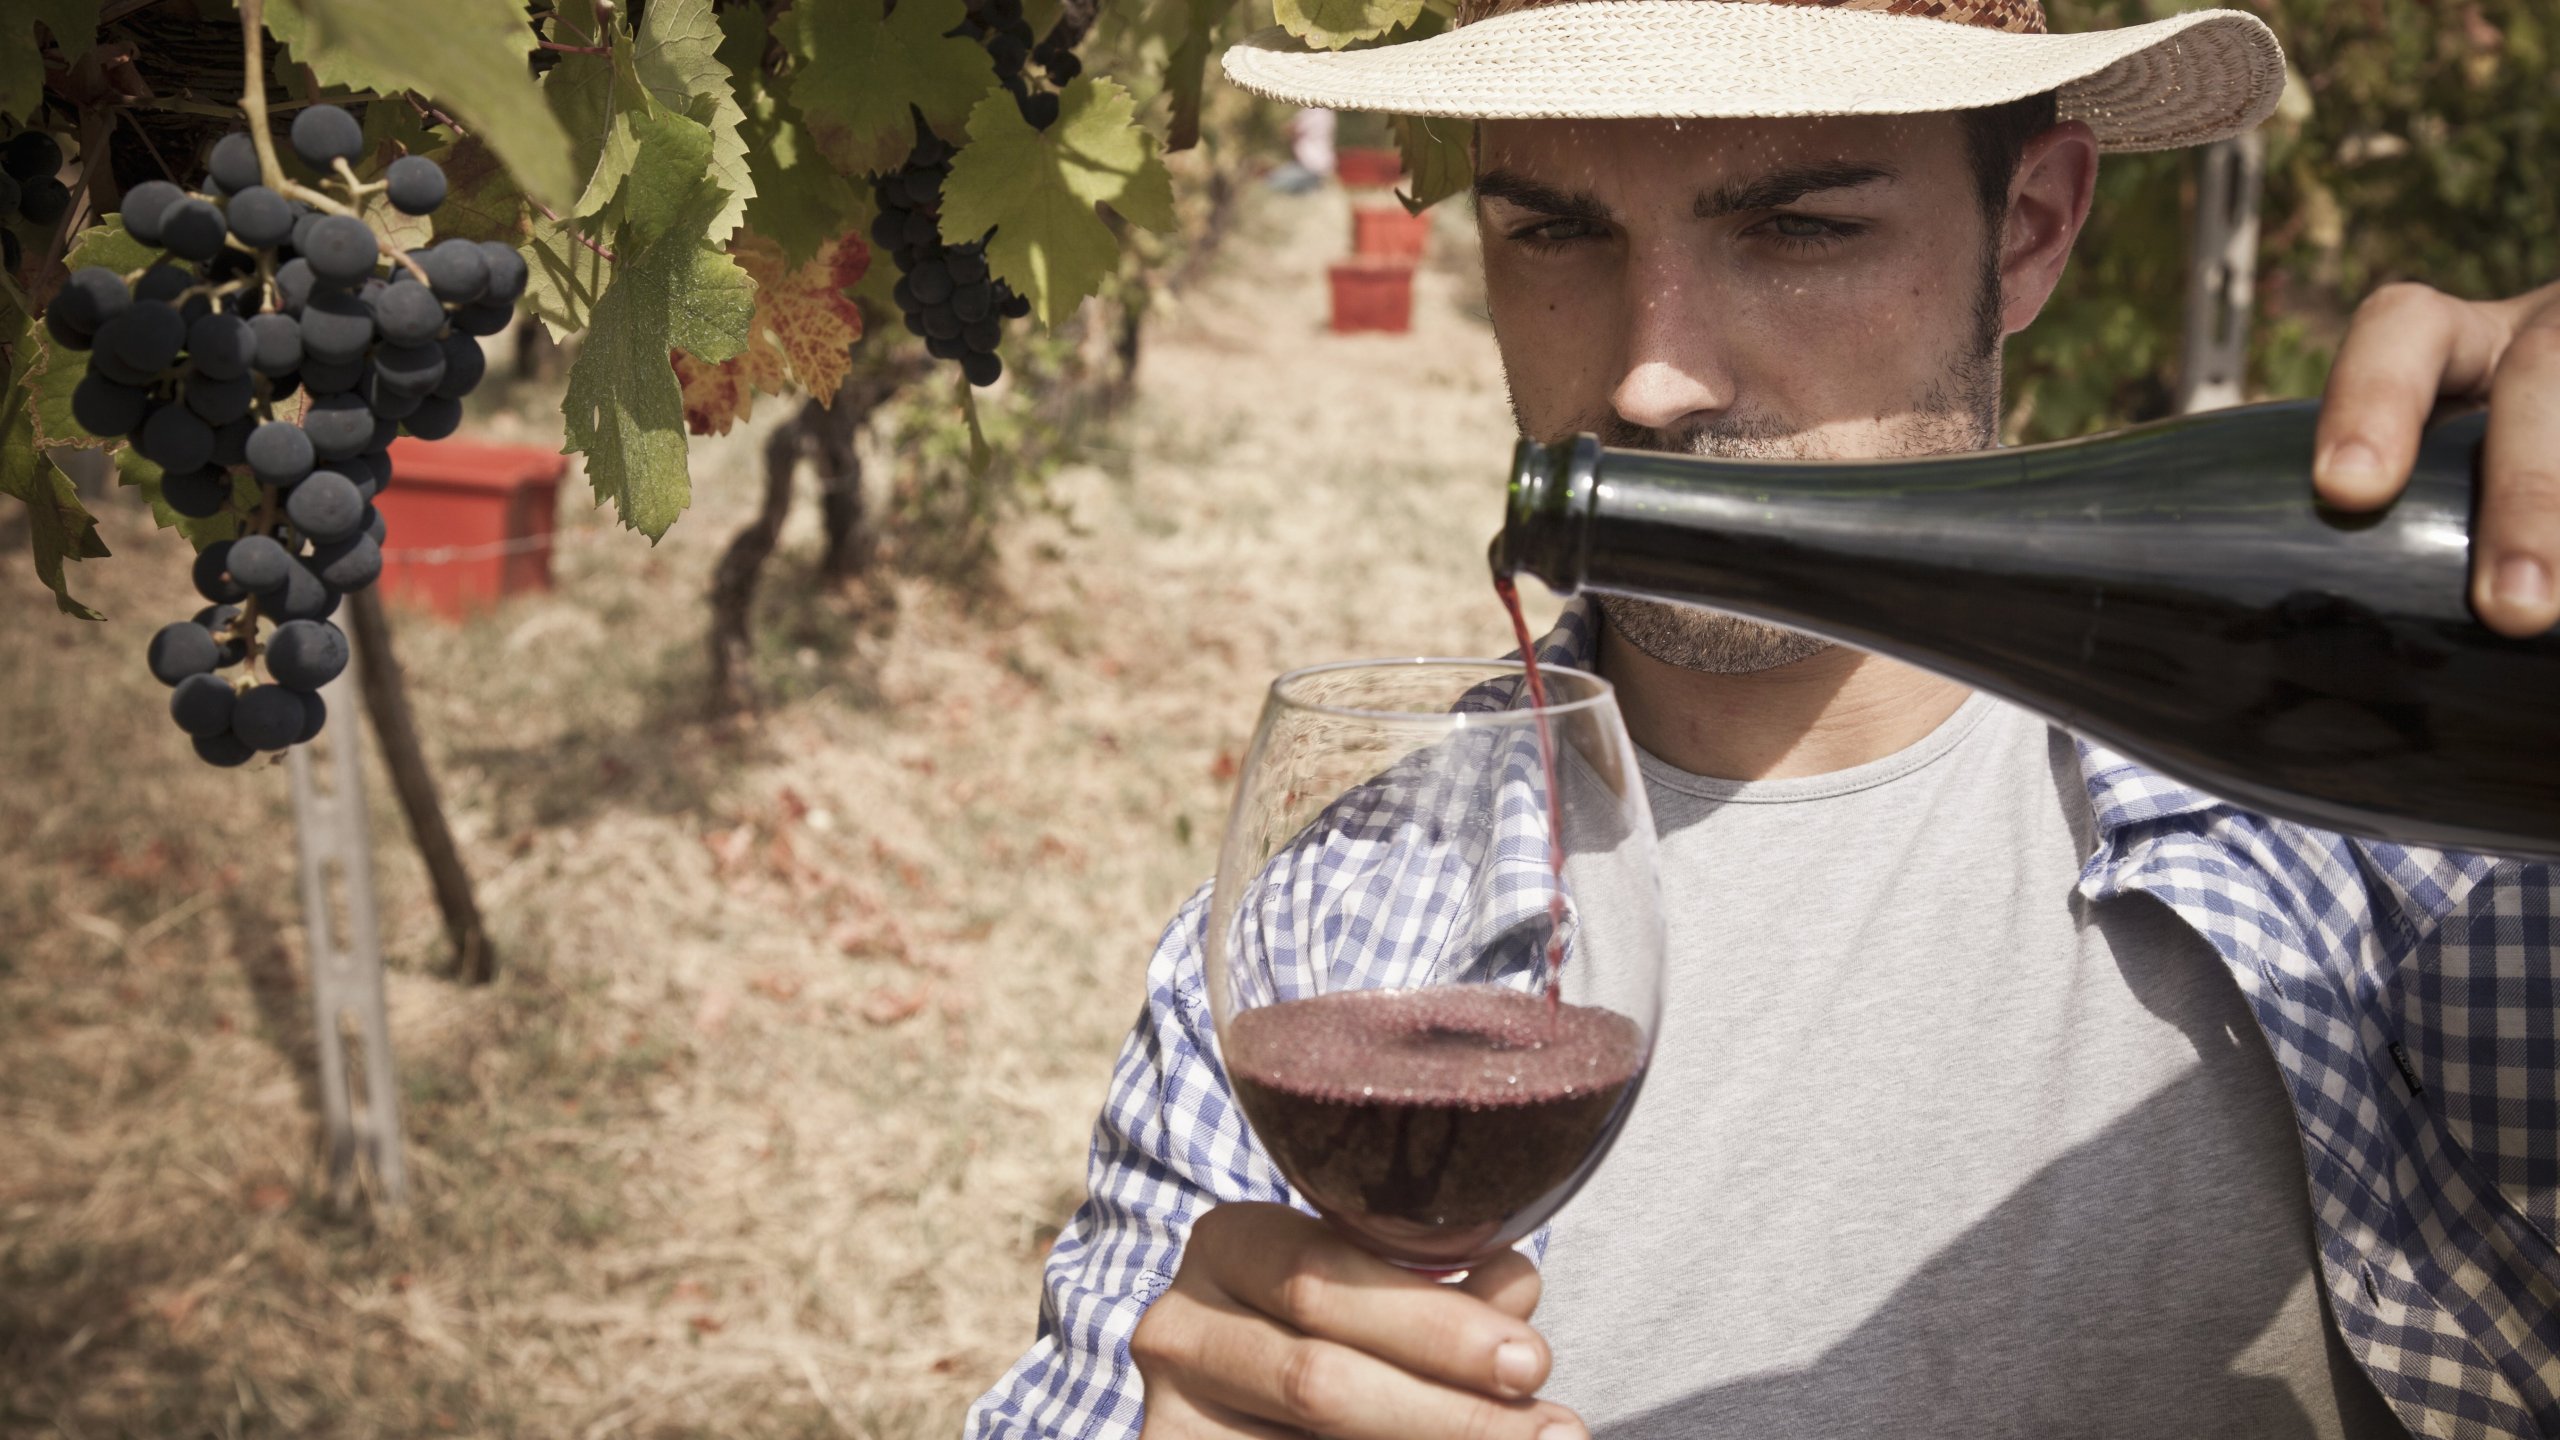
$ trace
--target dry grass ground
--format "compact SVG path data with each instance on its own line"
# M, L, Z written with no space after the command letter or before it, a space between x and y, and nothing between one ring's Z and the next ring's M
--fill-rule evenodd
M1010 525L993 571L968 586L898 578L848 599L813 590L814 506L787 533L759 622L776 703L755 732L726 740L697 722L703 591L714 554L752 507L757 432L697 443L698 508L655 550L565 498L558 590L457 629L415 619L400 634L424 727L507 967L497 985L467 992L436 978L441 936L386 790L373 797L414 1207L396 1222L335 1217L321 1198L288 798L281 768L209 773L184 753L139 658L151 628L192 608L180 545L121 502L106 521L117 556L78 578L111 623L59 621L16 557L0 568L0 776L0 1436L951 1436L964 1406L1028 1341L1043 1247L1080 1192L1084 1138L1159 925L1210 868L1228 777L1271 673L1349 654L1498 651L1506 632L1480 571L1509 429L1488 333L1472 315L1462 217L1447 217L1411 338L1324 336L1322 266L1348 235L1340 198L1257 201L1217 273L1150 333L1138 402L1054 488L1058 509ZM488 423L545 440L538 395Z

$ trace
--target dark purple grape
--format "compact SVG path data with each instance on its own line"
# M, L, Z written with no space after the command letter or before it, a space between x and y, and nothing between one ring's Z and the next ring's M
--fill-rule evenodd
M1019 319L1029 316L1032 310L1031 302L1027 297L1007 291L1001 291L998 303L998 314L1005 319Z
M401 434L402 422L378 417L370 441L360 449L365 453L384 452Z
M147 664L151 674L165 685L174 687L189 677L209 673L218 667L219 645L205 628L180 620L163 627L152 637L147 650Z
M283 245L293 233L296 218L289 202L275 192L261 185L253 185L235 193L227 203L224 213L232 236L242 244L259 249L270 249Z
M315 692L306 692L301 695L305 713L305 723L295 743L305 743L317 737L324 727L328 709L322 696Z
M212 426L182 403L160 405L147 416L133 441L138 452L168 472L197 471L209 465L213 446Z
M405 276L390 283L371 302L376 327L386 344L397 346L419 346L431 343L445 327L446 315L443 306L429 287Z
M465 304L481 299L488 288L490 277L488 262L478 243L453 237L416 254L419 265L427 273L432 291L437 299L454 304Z
M930 307L920 312L925 332L932 339L957 342L960 334L961 322L945 307Z
M30 225L38 227L49 227L57 223L68 209L71 196L68 187L51 175L22 182L15 207L18 217Z
M251 415L245 414L215 427L215 445L211 464L219 469L244 465L246 460L246 442L259 422Z
M964 373L971 386L982 387L994 384L1001 376L1003 368L1001 357L991 351L973 351L962 357L961 362Z
M312 567L329 590L342 594L366 588L379 577L382 564L381 547L368 535L357 533L350 538L317 547L312 558Z
M209 601L219 604L244 599L248 592L229 575L227 564L233 541L215 541L198 552L192 565L192 580L199 594Z
M955 286L949 301L955 317L967 324L990 319L993 309L993 295L992 286L981 280Z
M462 418L462 407L460 401L440 396L430 395L421 401L417 410L401 423L408 433L424 440L439 440L448 437L458 428Z
M219 380L239 378L246 375L255 356L256 341L250 323L234 315L215 313L199 319L189 326L186 349L196 373Z
M252 338L252 366L258 373L272 377L295 373L300 368L303 358L299 323L291 316L283 314L261 314L247 321Z
M951 247L944 262L956 286L963 286L989 279L989 270L981 247L973 246Z
M165 263L156 263L145 271L134 283L132 293L135 301L173 302L196 283L196 277L186 268Z
M124 193L121 214L126 231L142 243L155 246L162 243L161 221L171 207L188 198L183 190L168 181L155 179L141 182Z
M198 757L208 763L221 768L235 768L245 764L255 757L256 751L226 730L216 734L191 736L191 745Z
M72 273L55 296L48 310L48 318L58 317L87 336L91 336L108 321L123 313L131 304L131 294L120 275L103 267L85 266Z
M169 208L162 218L162 244L171 251L188 259L202 262L210 259L223 248L227 230L223 212L205 200L188 197Z
M306 359L301 374L304 387L314 396L353 393L366 393L369 386L371 362L362 358L351 361L341 362Z
M71 404L73 419L89 434L103 438L118 438L130 435L141 426L150 408L150 394L141 388L124 385L92 370L74 387Z
M212 674L197 674L182 679L173 690L169 712L180 729L193 736L219 735L228 731L239 696L230 682Z
M956 336L948 337L927 334L926 349L934 358L956 362L963 360L970 352Z
M261 611L280 621L325 618L336 609L337 597L306 562L295 559L289 570L286 584L273 593L261 597Z
M487 268L487 286L483 301L510 307L523 293L530 278L525 259L516 250L494 241L482 241L480 247Z
M136 374L155 375L172 365L184 344L188 327L178 310L159 300L136 301L122 314L107 322L97 331L96 348Z
M447 179L440 166L426 156L410 155L394 160L385 170L386 194L392 206L405 214L419 216L430 214L442 204L447 195Z
M431 393L443 398L458 400L475 390L485 375L487 358L478 340L467 334L450 334L439 343L444 364L441 376Z
M320 287L307 261L298 256L277 267L275 282L279 312L291 316L298 315L304 310L311 295Z
M233 132L222 137L213 147L208 158L207 169L212 178L235 196L262 182L262 173L260 160L253 137L245 132Z
M247 417L255 397L255 382L245 374L229 379L218 379L196 374L186 379L180 390L185 407L215 430ZM217 463L213 450L208 449L206 464ZM218 432L214 438L214 446L219 447Z
M28 129L0 144L0 172L20 181L53 176L63 165L63 154L59 145L50 134L40 130Z
M965 323L962 327L959 338L971 351L979 353L994 353L1001 345L1001 322L992 316Z
M266 484L289 486L298 483L310 473L316 460L316 451L310 438L303 428L287 421L268 421L258 426L249 438L246 448L247 462L256 478Z
M297 530L316 542L329 543L345 539L361 529L366 500L352 480L333 470L319 470L292 491L286 502L286 515Z
M223 471L205 468L166 474L161 483L162 500L176 513L189 518L204 519L220 513L231 501L233 487L230 475Z
M485 299L456 309L449 316L452 330L464 335L486 337L502 332L513 318L513 310L510 304Z
M389 384L377 373L363 393L369 406L380 420L402 421L413 415L427 397L426 392L405 390Z
M302 427L311 440L314 452L320 462L332 461L357 454L367 449L374 430L374 415L359 396L351 394L336 394L315 397L303 416Z
M290 580L290 571L299 564L279 541L267 535L250 535L233 542L225 567L236 585L249 593L264 595L282 589Z
M1041 91L1026 95L1017 104L1025 121L1035 130L1044 130L1057 121L1060 111L1059 97L1053 92Z
M373 310L355 295L344 293L316 293L306 302L300 315L301 344L306 359L348 363L358 361L376 337Z
M317 691L341 674L349 661L349 647L344 633L327 621L291 621L279 626L268 642L266 657L269 671L278 683L302 692Z
M354 285L373 273L380 256L380 246L373 231L363 221L348 215L323 215L311 225L296 248L301 258L309 261L313 275L320 280L341 286Z
M239 694L230 719L230 732L242 742L259 751L279 751L294 743L304 729L305 717L301 695L280 684L257 685Z
M373 358L379 385L413 395L422 395L435 389L444 377L447 353L440 343L431 342L417 345L385 345L377 348Z
M349 112L334 105L311 105L300 111L293 120L290 131L291 146L304 163L325 174L334 173L334 162L341 159L352 161L363 153L362 127Z

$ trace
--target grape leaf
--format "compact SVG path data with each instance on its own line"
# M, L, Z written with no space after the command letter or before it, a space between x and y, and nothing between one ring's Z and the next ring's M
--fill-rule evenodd
M401 87L396 71L378 71L360 59L322 44L311 35L309 22L297 7L304 0L269 0L264 10L265 25L273 38L286 48L290 61L308 67L322 85L357 91L397 92ZM287 166L296 163L285 158Z
M1320 50L1335 50L1358 41L1376 38L1415 21L1424 11L1423 0L1274 0L1274 17L1293 36Z
M754 392L778 394L795 385L829 405L850 367L852 346L863 336L863 317L857 304L846 293L869 269L869 249L860 237L846 234L829 242L808 263L792 268L778 244L750 230L735 238L730 252L756 284L752 329L745 351L713 365L678 350L672 360L684 393L686 424L696 434L726 433L736 421L750 417Z
M68 593L64 562L103 557L109 554L71 479L37 445L29 406L13 402L0 411L0 490L26 504L34 566L40 580L55 593L58 609L75 617L99 621L105 617ZM12 395L25 378L31 359L26 342L28 325L23 315L14 311L0 328L0 335L21 358L6 378Z
M563 406L569 450L585 454L589 479L600 501L612 500L624 522L656 539L671 525L690 500L682 394L668 356L679 348L706 362L724 361L746 347L754 310L753 282L728 256L705 243L704 233L728 198L709 169L715 140L709 128L680 115L660 111L632 117L638 152L621 201L622 222L614 234L611 283L593 305L584 341L570 369Z
M1397 116L1391 120L1403 157L1409 187L1397 195L1409 214L1419 214L1439 202L1472 186L1472 123L1444 118Z
M745 212L744 225L778 244L791 265L807 262L831 237L866 227L871 212L866 193L820 154L794 106L767 78L762 65L769 33L761 8L737 5L719 14L724 37L718 56L728 73L744 117L740 131L757 189Z
M995 86L993 62L976 42L945 34L966 19L964 0L903 0L884 18L882 0L838 0L793 9L779 20L775 32L797 63L790 96L823 153L846 172L869 173L893 169L913 145L911 106L935 129L949 131L969 118L972 106Z
M93 47L97 30L98 0L12 0L5 26L0 26L0 114L17 120L31 117L42 103L44 78L43 57L35 32L38 26L49 34L65 63L77 64Z
M571 171L567 137L529 75L525 60L534 40L517 0L293 0L305 22L297 56L307 63L352 62L369 72L375 89L416 90L449 109L473 135L496 152L528 193L556 205L575 193L578 178Z
M740 132L744 114L732 88L728 69L717 56L723 35L709 0L648 0L634 44L634 56L640 80L659 103L709 127L714 138L709 173L728 193L728 200L707 230L714 244L723 243L742 220L757 191L746 140Z
M1129 221L1160 232L1174 227L1170 181L1151 134L1137 123L1130 94L1113 81L1082 75L1060 92L1060 118L1045 132L1032 129L1009 95L1000 91L988 95L969 116L969 143L959 152L945 186L940 232L948 243L969 243L994 228L987 252L990 267L1053 326L1102 283L1118 262L1119 242L1094 209L1105 202Z
M521 304L549 327L557 340L587 329L593 312L614 278L615 264L578 239L579 222L536 215L527 222L529 236L519 248L529 267L528 285Z
M528 209L521 190L493 154L476 140L460 139L432 155L448 177L448 197L434 214L437 236L518 245L526 239Z
M629 34L618 24L610 24L602 41L576 36L578 42L602 44L606 55L566 53L541 81L545 101L569 138L572 169L585 180L569 211L570 216L593 216L609 204L628 175L637 143L629 117L655 108L655 101L639 78Z

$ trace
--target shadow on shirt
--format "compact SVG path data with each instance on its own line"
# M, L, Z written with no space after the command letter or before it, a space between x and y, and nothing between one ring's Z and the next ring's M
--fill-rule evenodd
M1879 1435L1972 1440L2159 1436L2184 1440L2404 1440L2408 1434L2345 1348L2322 1299L2314 1300L2325 1345L2327 1395L2318 1392L2320 1362L2303 1348L2288 1358L2308 1396L2273 1376L2236 1373L2236 1367L2314 1273L2307 1200L2289 1229L2300 1249L2271 1264L2268 1250L2287 1241L2252 1228L2205 1239L2232 1262L2216 1268L2216 1304L2165 1293L2145 1237L2172 1238L2217 1177L2177 1168L2181 1132L2234 1093L2278 1083L2261 1036L2218 1023L2175 984L2156 950L2150 963L2118 961L2130 989L2145 1006L2186 1032L2201 1062L2036 1174L1892 1292L1866 1321L1802 1369L1738 1379L1595 1429L1598 1440L1782 1440ZM2109 905L2157 903L2126 896Z

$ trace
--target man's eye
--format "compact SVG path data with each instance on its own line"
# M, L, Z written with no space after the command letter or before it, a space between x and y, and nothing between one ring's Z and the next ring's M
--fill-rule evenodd
M1573 218L1557 218L1529 225L1513 232L1513 239L1533 246L1553 246L1591 238L1599 233L1599 227L1589 220Z
M1781 214L1773 217L1770 223L1774 232L1783 238L1800 240L1826 238L1840 233L1830 223L1802 215Z

